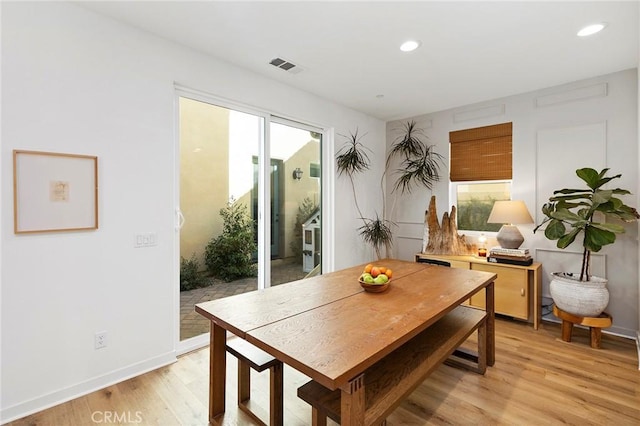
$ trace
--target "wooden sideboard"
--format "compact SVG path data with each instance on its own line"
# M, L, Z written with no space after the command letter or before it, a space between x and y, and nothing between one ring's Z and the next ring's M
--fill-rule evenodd
M415 258L416 262L423 261L447 262L451 267L469 269L496 273L498 277L495 282L495 313L500 314L524 320L528 320L532 317L534 329L538 330L541 319L541 289L542 285L541 264L535 262L528 266L505 264L490 263L483 257L456 255L435 255L418 253ZM484 308L484 294L481 292L469 299L468 304L478 307Z

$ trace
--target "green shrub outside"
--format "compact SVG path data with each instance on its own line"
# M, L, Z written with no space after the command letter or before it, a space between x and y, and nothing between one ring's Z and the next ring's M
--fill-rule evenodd
M254 223L247 213L248 209L246 205L231 200L226 207L220 209L220 215L223 219L223 231L219 236L212 238L205 248L205 261L208 271L215 277L227 282L246 277L253 277L257 275L257 269L252 260L252 254L256 249L254 238Z
M188 260L181 256L180 277L180 291L185 291L197 288L204 287L208 284L205 279L199 272L200 266L195 254Z
M457 208L457 225L459 230L469 230L495 232L499 231L503 224L486 223L496 200L493 199L487 200L472 199L464 202L459 202Z

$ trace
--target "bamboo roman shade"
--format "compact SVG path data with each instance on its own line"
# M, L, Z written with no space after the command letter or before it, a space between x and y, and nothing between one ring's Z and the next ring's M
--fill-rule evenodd
M450 181L456 181L497 180L512 179L512 122L494 125L450 132Z

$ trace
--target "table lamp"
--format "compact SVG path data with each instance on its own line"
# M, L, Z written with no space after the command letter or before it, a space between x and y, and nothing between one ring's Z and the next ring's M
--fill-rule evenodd
M520 200L511 200L507 201L496 201L488 218L487 223L504 223L497 235L497 240L501 247L511 249L517 249L524 242L524 238L518 229L514 224L525 224L534 222L524 202Z

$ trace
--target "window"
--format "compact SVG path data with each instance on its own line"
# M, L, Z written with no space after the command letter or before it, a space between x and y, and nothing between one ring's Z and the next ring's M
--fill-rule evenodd
M452 185L455 192L455 203L457 207L457 221L458 229L463 230L494 232L498 232L502 224L486 223L495 201L510 200L511 183L508 181L477 181L475 182L462 182Z
M310 163L310 177L319 178L320 176L320 164L318 163Z
M497 232L502 224L488 224L487 220L492 209L494 202L500 200L510 200L511 192L512 164L512 123L501 124L450 132L450 178L451 182L450 193L450 199L457 209L457 221L458 229L469 231Z

